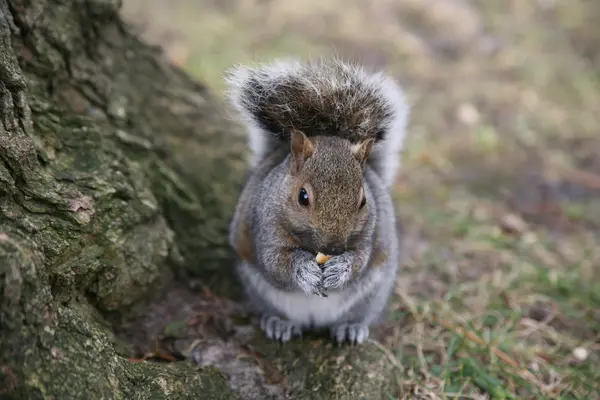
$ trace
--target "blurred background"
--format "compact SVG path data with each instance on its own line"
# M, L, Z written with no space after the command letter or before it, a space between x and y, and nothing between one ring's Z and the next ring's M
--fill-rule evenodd
M146 40L162 48L166 56L222 96L222 71L236 63L260 62L287 55L310 57L332 54L390 72L404 87L413 106L403 167L394 192L404 230L406 255L389 321L380 340L405 370L397 375L399 385L424 385L433 393L477 393L502 398L502 393L514 393L520 398L594 398L600 375L600 2L591 0L485 0L124 0L123 15ZM410 370L420 371L424 383L411 379ZM457 335L458 325L469 328L472 335ZM527 366L526 370L509 368L512 362Z

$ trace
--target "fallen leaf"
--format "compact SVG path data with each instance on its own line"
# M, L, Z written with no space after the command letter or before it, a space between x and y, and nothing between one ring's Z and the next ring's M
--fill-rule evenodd
M502 217L500 222L500 226L502 230L505 234L517 235L521 235L525 233L528 228L527 224L520 216L510 213L512 214L506 214Z

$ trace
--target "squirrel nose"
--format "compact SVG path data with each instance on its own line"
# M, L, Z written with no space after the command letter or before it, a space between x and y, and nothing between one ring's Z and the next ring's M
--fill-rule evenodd
M321 248L320 252L324 254L334 256L342 254L345 250L344 246L337 244L333 245L328 245Z

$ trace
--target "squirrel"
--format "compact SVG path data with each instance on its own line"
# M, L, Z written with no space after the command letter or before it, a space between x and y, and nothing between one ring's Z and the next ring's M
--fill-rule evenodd
M303 62L297 59L281 59L257 66L236 65L225 72L228 98L236 117L246 126L251 156L248 175L240 193L229 229L229 243L237 255L236 272L251 308L260 315L260 328L269 339L286 342L310 329L328 329L334 342L360 344L369 337L369 328L381 321L395 283L399 260L398 240L391 191L399 166L409 109L403 92L395 80L382 72L368 72L363 66L345 62L338 58ZM321 265L317 255L326 255L328 260Z

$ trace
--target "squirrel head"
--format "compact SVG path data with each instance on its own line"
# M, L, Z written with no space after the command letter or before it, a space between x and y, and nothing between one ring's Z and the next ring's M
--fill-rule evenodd
M352 240L360 235L368 219L369 203L364 184L364 168L375 140L371 138L355 143L333 136L316 136L309 139L302 131L292 130L289 170L286 178L288 193L284 214L288 230L302 247L310 251L332 255L341 254L351 246Z

